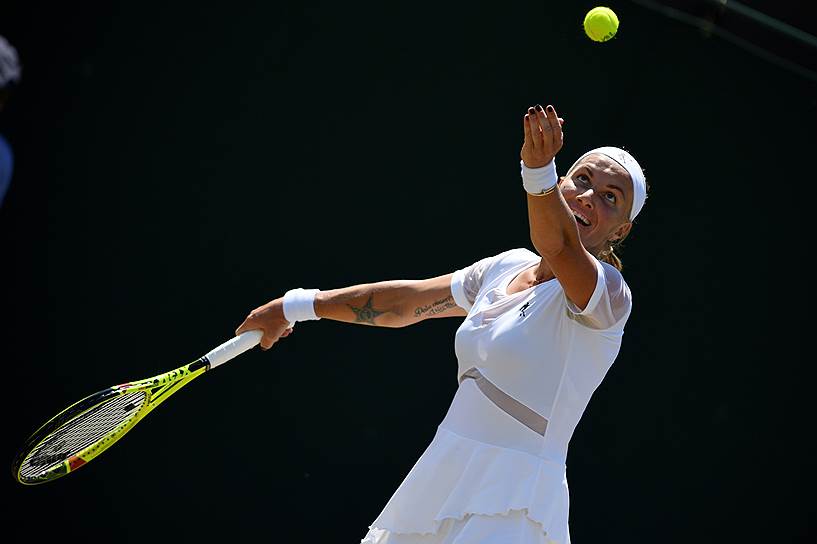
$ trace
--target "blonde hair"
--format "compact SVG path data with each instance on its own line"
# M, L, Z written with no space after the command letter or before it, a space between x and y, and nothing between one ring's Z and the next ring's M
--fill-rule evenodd
M618 255L615 254L615 249L619 246L626 236L625 237L610 243L610 245L599 253L598 258L600 261L605 262L613 266L619 271L623 271L623 263Z

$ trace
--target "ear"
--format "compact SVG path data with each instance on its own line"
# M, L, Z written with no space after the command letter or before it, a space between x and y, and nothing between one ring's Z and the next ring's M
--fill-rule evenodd
M623 239L627 236L632 227L632 222L628 222L621 225L613 231L612 235L609 240L612 244Z

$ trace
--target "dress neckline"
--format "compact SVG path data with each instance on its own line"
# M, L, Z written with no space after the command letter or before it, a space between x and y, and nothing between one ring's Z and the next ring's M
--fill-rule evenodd
M501 287L501 293L505 296L513 296L522 293L528 292L539 286L544 285L552 281L556 280L555 276L552 278L513 293L508 293L508 288L513 281L519 276L531 268L538 266L538 262L531 264L527 264L518 272L510 276L510 279L504 282Z

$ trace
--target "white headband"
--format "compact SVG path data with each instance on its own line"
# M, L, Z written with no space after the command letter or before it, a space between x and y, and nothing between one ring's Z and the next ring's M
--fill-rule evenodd
M628 171L633 184L633 198L632 209L630 215L630 222L636 217L642 208L647 198L647 194L645 177L641 168L637 161L626 151L616 147L606 146L597 148L587 152L574 162L568 172L572 171L580 161L589 155L598 153L605 155L618 163Z

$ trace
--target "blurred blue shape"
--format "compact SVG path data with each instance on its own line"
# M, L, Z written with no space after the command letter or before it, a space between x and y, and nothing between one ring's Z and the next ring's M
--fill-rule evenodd
M13 154L10 146L3 136L0 134L0 205L2 205L3 200L11 180L13 169Z

